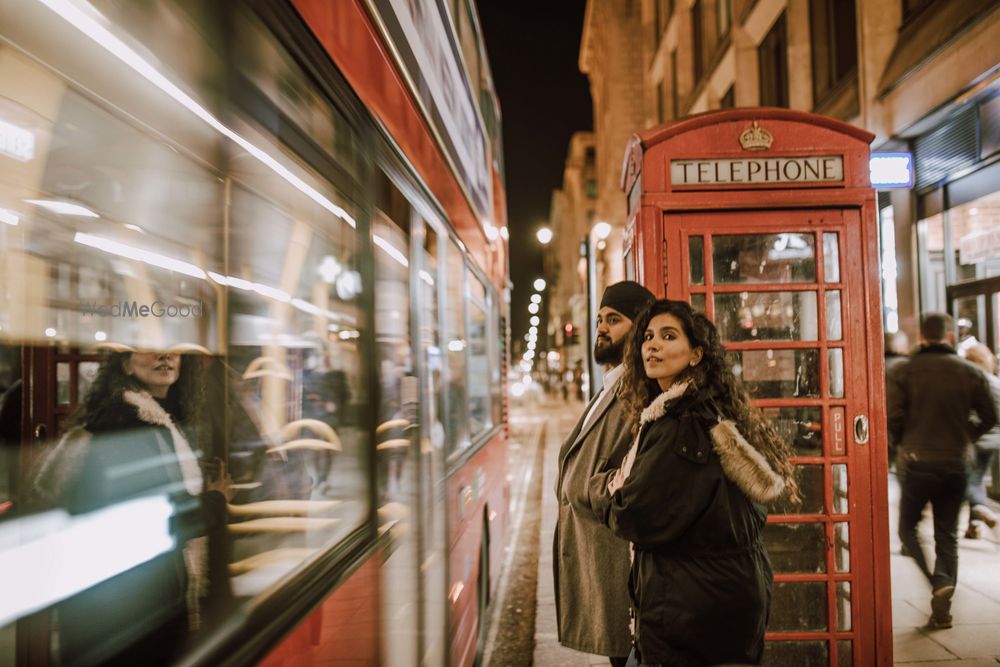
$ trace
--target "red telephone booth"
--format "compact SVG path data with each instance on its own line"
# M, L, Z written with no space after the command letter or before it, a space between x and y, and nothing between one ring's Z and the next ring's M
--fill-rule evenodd
M758 404L793 445L803 503L795 508L782 503L771 507L765 537L776 577L765 665L889 665L892 660L884 387L875 194L869 183L869 133L830 118L784 109L750 108L705 113L633 136L626 154L623 177L629 210L625 244L626 274L667 298L688 300L716 323L736 370Z

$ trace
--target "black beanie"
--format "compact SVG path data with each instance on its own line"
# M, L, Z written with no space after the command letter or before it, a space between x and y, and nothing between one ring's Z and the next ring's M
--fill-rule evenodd
M608 286L605 290L599 308L608 307L612 308L631 320L634 320L642 308L655 298L650 291L635 281L622 281Z

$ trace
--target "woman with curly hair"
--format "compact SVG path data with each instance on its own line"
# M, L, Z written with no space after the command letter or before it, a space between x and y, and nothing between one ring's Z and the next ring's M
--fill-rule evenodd
M108 353L70 428L41 463L31 485L32 504L39 509L59 507L73 514L91 512L144 497L159 496L170 504L170 512L147 519L163 522L163 533L175 545L152 558L87 589L57 605L59 653L63 664L167 664L189 630L197 629L211 583L215 597L225 596L224 545L225 516L224 471L217 469L203 471L198 448L199 417L202 389L198 358L169 352L119 351ZM130 525L122 525L114 541L106 545L110 553L129 548Z
M592 477L588 496L597 518L619 536L632 542L633 559L629 585L633 608L633 653L629 664L685 666L761 663L771 599L772 573L761 535L766 519L765 505L783 496L798 500L789 447L760 412L750 406L749 399L727 362L717 329L708 319L681 301L656 300L637 316L625 353L627 400L634 417L635 442L620 467Z

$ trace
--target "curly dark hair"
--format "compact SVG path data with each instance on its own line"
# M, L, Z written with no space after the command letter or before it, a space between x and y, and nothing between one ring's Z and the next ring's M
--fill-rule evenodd
M732 420L746 440L763 455L770 465L784 480L786 497L792 502L799 502L798 487L794 477L794 465L790 462L791 448L761 412L750 404L750 398L729 364L716 327L706 316L693 310L687 302L662 299L651 302L637 316L626 343L624 358L625 374L622 382L627 407L633 418L633 430L638 431L640 414L662 391L657 381L646 376L641 351L645 332L652 318L661 314L670 314L678 320L692 348L700 347L704 354L698 364L685 370L678 380L689 380L691 384L688 393L696 403L709 402L721 417Z
M108 430L109 425L119 422L123 391L141 391L147 389L136 378L126 372L126 364L132 352L108 352L102 362L96 377L79 406L72 420L73 424L82 426L89 431ZM180 368L178 380L169 388L164 404L174 421L192 435L200 426L203 384L200 380L201 372L201 360L192 355L180 355Z

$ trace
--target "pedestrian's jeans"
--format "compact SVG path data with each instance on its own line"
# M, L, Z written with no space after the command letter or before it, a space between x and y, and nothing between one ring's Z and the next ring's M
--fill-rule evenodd
M966 497L971 506L987 504L987 495L983 480L998 450L980 448L976 446L973 460L970 464L968 470L967 490Z
M897 468L902 490L900 502L899 536L909 554L916 562L935 590L943 586L956 585L958 562L958 540L957 533L959 512L966 493L966 470L964 462L931 462L908 460L904 453ZM929 568L926 557L917 537L917 527L924 508L929 501L932 507L936 558L933 571Z
M628 657L628 660L625 667L663 667L659 664L655 665L645 664L640 664L638 661L637 652L635 646L633 646ZM715 667L753 667L752 665L748 665L733 663L723 665L718 665Z

